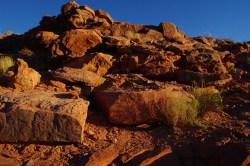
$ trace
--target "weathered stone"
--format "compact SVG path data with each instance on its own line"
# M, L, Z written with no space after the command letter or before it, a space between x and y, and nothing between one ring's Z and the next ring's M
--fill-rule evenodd
M68 20L67 20L70 27L71 28L85 28L88 24L89 20L94 20L94 16L96 16L90 11L92 10L87 10L80 8L74 10L74 14L73 12L72 15L70 15Z
M105 19L109 24L112 24L113 23L113 19L112 18L109 14L102 10L97 10L96 9L95 14L97 17Z
M76 99L71 99L71 95L68 93L59 93L37 90L30 90L32 91L18 92L9 92L0 94L0 102L1 106L0 113L0 117L1 121L0 126L0 142L44 142L48 143L61 142L75 142L80 143L83 139L83 131L86 118L87 114L88 102L80 98Z
M41 31L37 33L35 37L38 41L39 39L39 43L46 48L50 48L48 47L51 46L55 40L60 36L52 32L46 31Z
M122 22L115 22L111 25L110 29L111 31L111 35L114 36L125 36L125 34L129 31L136 33L137 32L143 29L144 27L144 25L133 25L128 23Z
M192 100L192 96L190 95L179 87L172 85L163 84L151 81L144 78L138 75L110 75L106 82L94 91L94 99L96 104L105 112L108 117L109 121L115 124L129 125L133 125L146 123L150 123L165 120L163 111L167 111L167 102L170 97L174 95L180 95L187 101Z
M112 163L112 161L118 157L119 155L119 150L115 144L113 144L107 147L108 148L103 149L100 151L98 151L93 154L92 155L89 160L86 164L86 166L98 166L102 165L103 166L107 166Z
M130 40L124 37L118 36L107 36L103 39L105 39L105 44L109 46L113 46L117 47L121 46L125 47L123 46L129 46L130 44Z
M87 70L95 73L101 76L104 76L112 66L113 61L112 58L113 58L111 55L102 53L94 53L87 55L83 57L79 58L73 60L67 64L65 65L69 67L70 67L86 69Z
M74 1L70 1L72 2L69 2L63 5L61 9L61 12L64 16L65 15L70 11L74 9L80 8L79 7L79 5Z
M185 55L186 64L188 69L189 68L191 70L200 72L205 73L209 73L226 74L227 72L227 71L221 59L222 59L222 54L210 49L206 49L202 48L203 49L194 50L190 51L186 57Z
M144 62L140 65L139 70L142 74L148 77L154 78L158 77L163 76L178 69L179 68L174 65L174 62L181 58L177 55L165 54L167 55L162 54L159 54L155 55L150 55L146 57Z
M89 71L85 69L81 69L66 67L62 67L64 68L57 69L56 71L52 71L51 74L54 79L57 80L68 83L68 82L78 84L80 83L84 85L92 87L96 87L102 84L105 80L104 78L100 76L93 72Z
M172 40L182 42L184 41L185 35L177 28L175 24L168 22L164 22L160 24L160 26L162 30L162 32L165 38L169 40Z
M11 79L11 86L12 86L17 89L25 90L28 89L32 89L41 82L40 81L41 76L38 72L31 68L29 68L27 63L21 59L17 59L17 70L13 77Z
M168 147L164 149L157 154L153 156L149 157L146 159L141 163L140 164L139 166L147 166L151 165L156 161L165 156L171 153L172 153L172 151L171 147Z
M58 56L66 56L72 58L81 57L85 55L85 52L91 48L92 48L101 43L102 41L101 37L94 31L93 30L75 29L77 30L72 30L68 31L63 35L60 38L53 46L52 48L52 52L53 56L57 57Z

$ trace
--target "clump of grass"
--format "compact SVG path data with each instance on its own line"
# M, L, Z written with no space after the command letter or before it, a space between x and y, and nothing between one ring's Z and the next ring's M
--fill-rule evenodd
M11 57L7 56L0 56L0 74L3 74L7 72L10 68L14 66L14 64L15 64L13 59Z
M176 124L187 125L193 125L195 122L196 118L198 114L198 108L199 104L197 100L195 98L191 99L186 97L187 96L179 95L173 95L167 99L167 102L166 111L164 111L164 115L166 118L169 124L174 127L178 125Z
M126 31L125 36L130 39L132 40L136 40L140 41L141 39L141 35L142 34L131 31Z
M201 114L210 111L221 111L222 109L222 96L220 92L216 89L212 87L208 87L204 88L193 88L193 92L192 92L195 98L198 100L199 104L199 114Z
M222 99L221 95L219 91L212 87L208 87L206 88L193 88L193 93L192 91L193 99L191 95L189 97L180 93L173 93L167 97L167 104L166 109L163 113L165 117L167 122L173 127L177 126L178 125L188 125L195 126L203 128L206 128L207 126L202 124L198 119L199 115L209 111L221 111L222 109Z

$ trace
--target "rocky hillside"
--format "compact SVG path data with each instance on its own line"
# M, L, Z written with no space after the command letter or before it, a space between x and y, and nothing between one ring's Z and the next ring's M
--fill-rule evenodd
M115 22L107 12L100 10L95 10L87 6L80 6L74 2L70 2L62 6L60 14L56 16L44 16L38 26L21 35L9 34L0 36L0 165L85 165L89 166L122 165L138 165L142 166L155 165L176 165L223 166L227 165L238 166L249 166L250 160L250 43L246 42L242 43L202 36L198 37L188 37L172 23L162 22L158 26L146 25L134 25L123 22Z

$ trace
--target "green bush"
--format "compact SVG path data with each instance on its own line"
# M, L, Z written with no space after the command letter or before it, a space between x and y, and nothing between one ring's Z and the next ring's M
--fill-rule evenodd
M11 57L7 56L0 56L0 74L3 74L7 72L10 68L14 66L14 61Z

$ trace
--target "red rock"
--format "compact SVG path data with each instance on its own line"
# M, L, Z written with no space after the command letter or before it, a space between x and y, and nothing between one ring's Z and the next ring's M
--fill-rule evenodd
M102 39L101 38L95 31L91 30L75 29L77 30L72 30L68 31L57 40L57 42L55 42L52 48L52 53L54 57L61 56L66 56L71 58L75 58L84 56L86 51L92 48L101 43L102 43Z
M174 95L180 95L184 96L188 100L193 98L189 95L179 87L172 85L162 85L159 83L148 80L138 75L114 75L109 78L105 83L94 91L94 98L95 102L106 114L110 122L115 124L130 125L135 125L139 124L156 122L164 120L164 111L167 111L167 104L168 98Z

